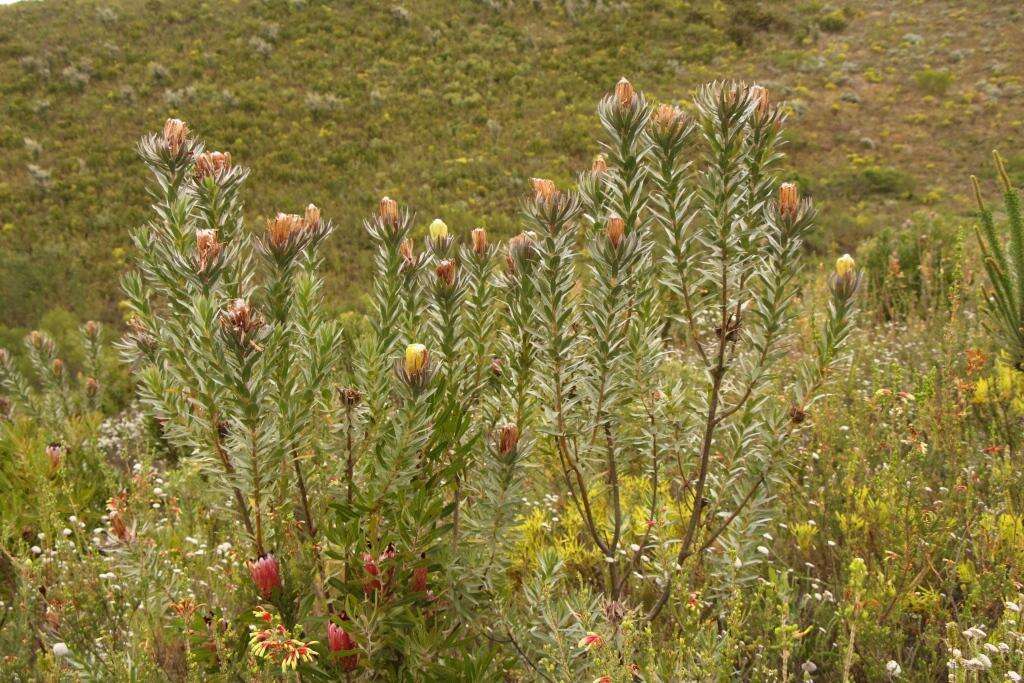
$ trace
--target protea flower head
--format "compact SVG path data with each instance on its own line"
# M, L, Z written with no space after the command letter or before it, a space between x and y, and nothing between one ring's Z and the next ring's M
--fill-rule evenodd
M406 238L399 246L399 253L403 260L404 268L415 268L418 263L418 257L414 251L414 245L411 239Z
M422 565L413 569L409 585L410 590L414 592L421 593L427 591L428 570L428 566ZM421 560L423 560L425 556L421 555Z
M847 253L838 258L835 265L835 271L837 276L841 277L845 277L855 269L855 260Z
M781 216L790 220L795 219L798 213L799 207L799 193L796 184L791 182L781 184L779 191L779 212Z
M372 554L365 551L362 555L363 565L364 569L368 576L364 582L363 589L365 594L369 595L382 588L382 584L380 580L380 568Z
M357 649L357 645L354 639L344 626L331 621L327 626L328 646L332 653L347 653ZM342 670L346 672L352 671L357 667L358 655L351 654L339 657L339 664ZM339 618L343 622L348 622L348 616L343 611Z
M500 454L505 455L511 452L517 447L519 439L519 431L517 426L513 424L506 424L499 429L498 440L498 450Z
M538 178L531 178L531 184L534 191L534 197L537 202L545 204L552 202L558 195L558 191L554 182L548 179Z
M616 215L611 215L606 222L606 235L613 247L618 248L622 241L624 235L625 223L623 219Z
M651 118L652 125L658 130L663 132L673 130L685 124L686 118L685 112L677 106L663 103L656 108Z
M399 217L397 202L389 197L385 196L379 201L379 215L383 223L387 225L393 226L397 225Z
M506 264L510 273L514 274L518 272L518 261L532 261L534 256L537 254L536 247L536 234L532 231L524 231L510 239L508 246L508 251L506 259Z
M471 239L473 252L479 256L483 256L487 253L488 245L487 234L485 228L479 227L471 231Z
M423 344L417 343L412 343L407 346L404 357L404 368L406 373L411 376L420 375L426 368L429 361L429 353L427 349Z
M347 406L352 407L358 405L362 399L362 393L354 387L346 387L339 389L339 395L343 403Z
M230 303L227 308L222 311L221 316L222 325L239 336L248 335L262 327L263 322L259 315L253 311L245 299L237 298Z
M196 157L193 174L195 179L200 182L209 177L218 178L231 167L231 155L227 152L212 151L202 153Z
M172 154L177 155L184 145L189 134L189 129L187 125L184 121L174 118L169 118L165 123L163 130L162 139L165 146Z
M435 218L429 226L429 234L431 239L435 241L445 240L448 236L448 227L444 221L439 218Z
M93 377L87 377L85 383L85 393L88 398L94 398L98 395L100 387L98 380Z
M51 368L54 376L58 378L63 377L65 365L63 359L57 358L52 361Z
M293 214L288 214L280 212L272 219L268 219L267 224L267 237L269 245L276 250L280 250L285 248L292 237L302 231L306 226L303 217Z
M759 118L764 118L770 112L771 104L768 90L762 86L758 85L754 85L750 87L751 100L755 103L755 112Z
M636 97L636 91L630 82L624 76L616 84L614 93L617 104L623 109L631 107L635 101Z
M597 176L601 175L607 172L608 168L607 160L604 154L598 154L593 160L591 168L591 173Z
M435 273L439 281L449 288L455 284L456 276L456 266L453 261L446 259L439 262L435 270Z
M50 463L51 471L55 471L59 469L62 463L66 449L60 442L52 442L45 448L45 453Z
M198 259L198 269L200 273L205 272L210 263L217 259L222 250L223 246L218 240L216 231L211 229L204 229L196 231L196 251Z
M314 204L310 203L306 207L303 218L303 227L308 230L315 230L320 227L322 223L321 212L319 208Z
M267 554L249 563L250 575L261 596L265 599L270 598L274 591L282 586L279 564L276 558L271 554Z
M98 339L101 329L101 324L93 320L91 320L86 322L83 329L87 337L93 340Z
M603 645L604 641L603 637L599 634L591 632L585 635L578 643L578 647L584 649L591 649Z

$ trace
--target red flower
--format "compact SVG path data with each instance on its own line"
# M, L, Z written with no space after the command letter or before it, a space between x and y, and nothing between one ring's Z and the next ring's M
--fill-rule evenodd
M260 594L264 598L269 598L275 589L280 588L282 584L278 562L272 554L267 554L253 562L249 562L249 568L252 579Z
M370 553L366 552L362 556L364 565L364 569L370 577L364 583L364 593L368 595L372 594L373 592L382 588L382 584L378 578L380 571L378 564Z
M428 568L424 566L417 567L413 570L409 588L414 592L425 592L427 585Z
M333 652L347 652L355 650L357 646L351 635L341 626L333 622L329 622L327 627L328 643L329 649ZM359 655L351 654L340 658L340 665L343 671L350 672L356 668ZM341 614L341 620L347 620L347 615Z

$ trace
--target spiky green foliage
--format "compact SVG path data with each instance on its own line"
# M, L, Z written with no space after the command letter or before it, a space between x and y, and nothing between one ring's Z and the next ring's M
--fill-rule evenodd
M978 208L978 224L976 232L991 290L988 299L988 325L1000 349L1016 369L1024 371L1024 220L1019 193L1010 180L1005 163L997 151L992 153L1003 195L1005 227L997 227L996 218L991 210L985 205L977 178L972 175L972 184Z

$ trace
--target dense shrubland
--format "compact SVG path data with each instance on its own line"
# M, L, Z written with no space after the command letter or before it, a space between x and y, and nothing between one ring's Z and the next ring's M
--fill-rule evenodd
M1018 562L1024 530L1019 489L1020 333L1024 237L1017 192L998 159L1006 211L993 216L978 194L981 257L989 285L973 283L964 225L953 253L885 234L865 248L865 272L846 254L822 271L800 267L817 216L812 202L781 175L783 111L762 87L729 82L703 85L686 108L656 103L622 79L599 104L600 152L572 186L532 178L514 237L501 244L485 228L419 220L401 203L385 196L365 220L375 271L368 316L337 317L328 310L321 275L324 244L354 240L312 204L250 227L243 219L247 170L228 152L211 151L177 118L137 147L150 176L151 220L133 231L133 267L123 280L125 324L119 339L90 322L69 354L43 333L29 334L22 353L1 356L0 481L9 492L0 508L0 671L12 678L171 679L246 678L472 680L842 680L1019 678L1024 651ZM136 398L118 414L109 389L124 384L114 353L129 371ZM927 262L910 283L895 270Z

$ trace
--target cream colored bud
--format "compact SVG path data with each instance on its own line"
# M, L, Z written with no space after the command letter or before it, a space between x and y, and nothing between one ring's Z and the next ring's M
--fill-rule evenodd
M432 240L436 241L446 239L448 236L448 227L444 221L439 218L435 218L429 226L429 233Z
M607 158L602 154L598 154L594 159L592 163L591 172L595 175L600 175L606 173L608 169Z
M426 367L429 360L429 353L427 349L423 344L418 343L414 343L408 345L405 351L404 362L404 368L406 373L411 376L418 375L423 372Z
M856 266L855 261L849 254L845 254L837 259L835 266L836 274L842 278L853 272Z
M306 207L303 219L305 227L310 229L318 227L321 222L321 213L319 208L310 202Z

